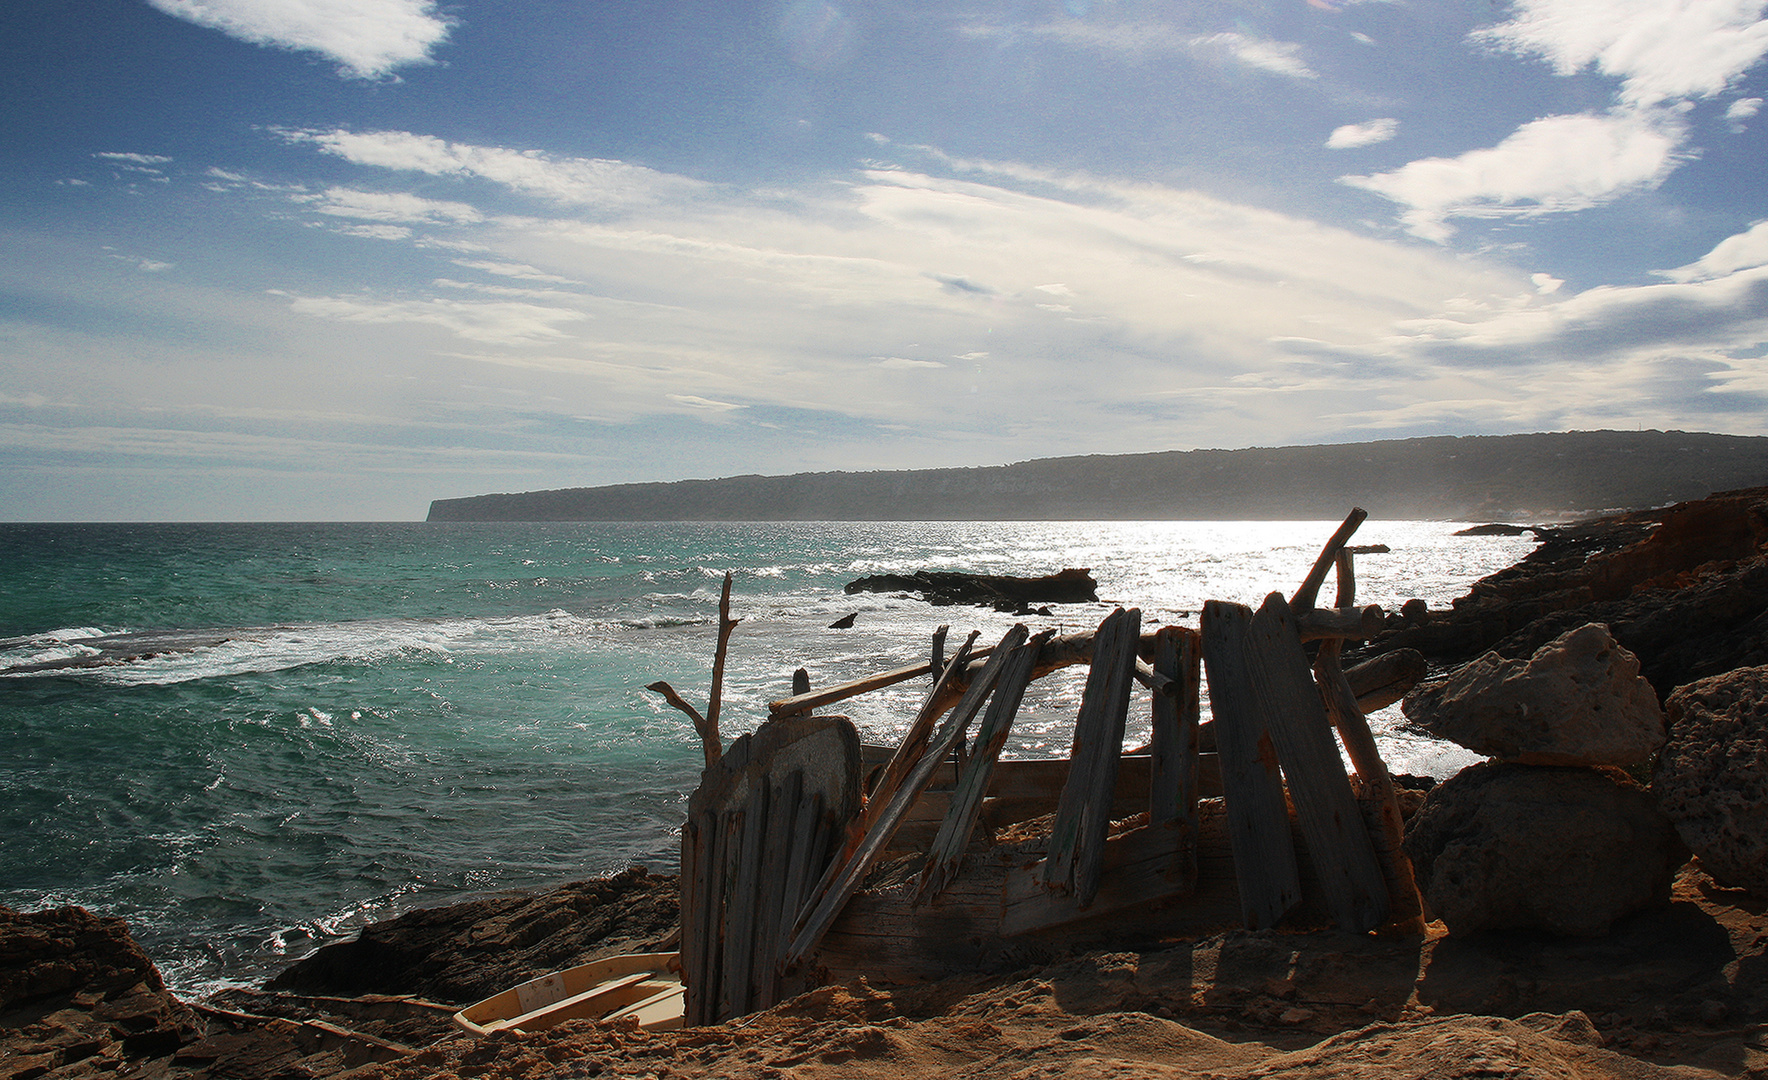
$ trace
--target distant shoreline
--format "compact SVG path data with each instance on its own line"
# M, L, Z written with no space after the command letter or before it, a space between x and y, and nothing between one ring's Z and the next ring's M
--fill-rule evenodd
M1497 436L1435 437L1345 444L1038 459L1005 466L904 471L808 473L630 484L435 499L427 522L617 521L1336 520L1353 504L1389 520L1550 523L1666 505L1722 491L1768 483L1768 437L1656 431L1598 431Z

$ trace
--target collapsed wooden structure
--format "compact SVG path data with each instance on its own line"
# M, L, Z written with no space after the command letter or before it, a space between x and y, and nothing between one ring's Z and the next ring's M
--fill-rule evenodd
M705 717L662 683L651 686L693 718L706 746L707 768L689 806L682 847L682 961L688 1025L708 1024L762 1009L813 984L865 976L876 982L931 978L1005 959L1054 937L1071 941L1092 932L1178 935L1307 918L1361 933L1383 927L1422 932L1422 905L1402 850L1399 803L1364 714L1397 698L1417 676L1382 666L1345 673L1339 662L1343 641L1370 638L1384 621L1379 608L1355 606L1352 534L1366 515L1353 509L1291 598L1273 592L1259 609L1211 600L1197 630L1169 625L1144 634L1139 610L1118 608L1093 633L1061 637L1016 625L993 647L977 649L975 632L947 658L942 626L928 662L813 692L802 671L759 729L723 749L717 730L717 690L731 628L728 576L721 602L713 697ZM1090 666L1067 760L999 759L1028 684L1051 671L1082 662ZM848 719L816 712L845 699L927 674L935 683L895 751L869 759ZM1123 752L1125 725L1137 683L1148 690L1152 737L1144 751ZM1332 607L1316 606L1317 591L1335 568L1339 593ZM1206 677L1214 720L1200 726L1198 700Z

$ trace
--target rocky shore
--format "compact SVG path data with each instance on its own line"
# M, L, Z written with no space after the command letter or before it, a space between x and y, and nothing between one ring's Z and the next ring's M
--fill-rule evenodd
M632 869L611 878L404 914L302 960L259 991L233 991L198 1004L173 997L120 921L73 908L24 914L0 908L0 1080L110 1076L302 1080L324 1077L899 1077L944 1072L956 1077L1493 1077L1623 1078L1768 1077L1768 666L1768 488L1540 533L1542 546L1519 565L1478 583L1451 611L1398 614L1364 655L1415 648L1444 676L1413 695L1407 716L1494 757L1437 786L1411 820L1406 843L1436 918L1425 937L1245 930L1039 959L1040 964L905 988L825 987L725 1025L664 1034L576 1020L542 1033L467 1037L448 1023L453 1008L534 975L607 955L669 948L679 920L676 879ZM1528 703L1557 700L1544 726Z

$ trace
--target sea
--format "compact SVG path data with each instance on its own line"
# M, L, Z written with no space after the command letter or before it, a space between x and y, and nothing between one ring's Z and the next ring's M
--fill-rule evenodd
M726 741L757 726L802 666L820 687L924 661L938 625L991 645L1018 619L979 607L934 607L910 596L843 592L862 575L931 569L1026 575L1089 567L1103 600L1021 620L1065 633L1090 629L1116 605L1140 607L1144 625L1195 624L1206 599L1259 603L1271 591L1293 592L1337 521L1117 522L0 524L0 905L27 911L72 904L124 918L174 990L188 997L261 981L321 945L409 909L608 874L634 864L674 871L685 804L704 759L692 724L645 685L663 679L703 708L710 682L721 580L731 573L734 617L720 719ZM1521 559L1533 538L1454 536L1466 523L1369 520L1352 542L1391 550L1358 557L1358 601L1394 608L1414 596L1444 608L1476 579ZM1085 674L1076 668L1040 681L1028 695L1007 750L1008 757L1065 756ZM1409 732L1394 708L1372 718L1391 770L1443 777L1475 759L1464 750ZM869 742L897 742L929 687L923 678L841 704ZM1137 699L1126 739L1147 738L1147 702Z

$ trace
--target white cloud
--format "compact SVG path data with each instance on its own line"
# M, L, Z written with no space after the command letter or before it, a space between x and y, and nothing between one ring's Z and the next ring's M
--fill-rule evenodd
M1746 121L1757 115L1763 105L1764 99L1756 97L1738 99L1731 103L1725 114L1731 133L1740 134L1746 129Z
M317 194L300 194L293 196L294 200L319 213L334 216L388 222L472 224L484 221L484 214L468 204L426 198L406 193L386 193L334 187Z
M1524 55L1539 55L1551 63L1558 74L1568 76L1593 65L1604 74L1621 80L1620 101L1628 105L1654 105L1681 99L1713 97L1768 54L1768 22L1762 19L1768 0L1517 0L1515 18L1474 33L1473 38Z
M344 73L361 78L384 76L403 66L429 62L431 51L445 41L450 26L431 0L147 0L162 12L224 33L249 43L293 50L317 52L337 62Z
M1688 282L1713 279L1744 270L1768 265L1768 220L1755 222L1747 232L1734 235L1722 241L1698 261L1683 267L1659 272L1662 276L1678 282Z
M745 408L745 406L691 395L667 394L667 398L679 404L698 410L717 412L726 412Z
M1682 160L1679 150L1684 131L1680 118L1667 112L1619 111L1601 115L1585 114L1546 117L1523 126L1495 147L1471 151L1458 157L1419 159L1388 173L1340 178L1343 183L1373 192L1408 208L1403 217L1411 233L1440 243L1452 235L1449 217L1525 217L1591 208L1629 193L1656 187Z
M358 133L341 130L280 132L289 141L315 144L324 152L361 165L433 175L480 178L518 192L565 204L621 208L666 197L679 198L707 189L703 182L615 160L553 157L539 152L453 143L431 136L392 131Z
M438 326L466 340L510 346L549 341L564 336L560 326L587 318L582 312L556 307L525 303L503 302L478 303L438 298L415 300L380 300L363 297L290 297L290 309L297 313L340 322L360 324L424 324Z
M1225 32L1192 39L1191 45L1198 48L1222 50L1241 63L1268 73L1303 79L1313 79L1318 77L1300 57L1300 45L1265 39L1235 32Z
M1548 295L1557 292L1564 284L1564 280L1543 272L1538 272L1531 275L1530 279L1536 287L1537 294Z
M479 260L479 261L456 259L453 264L469 269L475 269L502 276L537 282L557 284L576 284L573 279L547 273L525 264Z
M171 163L174 159L168 156L117 152L98 152L93 157L115 162L126 163L142 166L155 166Z
M1391 118L1381 118L1359 124L1343 125L1333 130L1325 144L1328 149L1348 149L1374 145L1391 140L1397 132L1398 120Z
M941 362L899 357L881 357L876 360L879 367L896 370L927 369L942 369L947 366Z
M408 227L396 225L349 225L339 227L337 231L344 234L379 240L398 241L412 237L412 230Z
M964 30L970 36L1010 40L1024 34L1139 61L1153 55L1193 54L1225 59L1271 74L1300 79L1318 78L1301 57L1300 45L1233 31L1204 35L1183 32L1170 25L1149 22L1108 24L1065 18L1029 28L973 24Z

